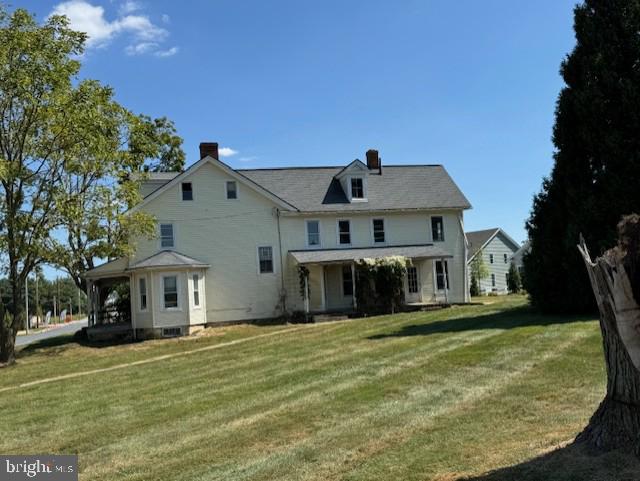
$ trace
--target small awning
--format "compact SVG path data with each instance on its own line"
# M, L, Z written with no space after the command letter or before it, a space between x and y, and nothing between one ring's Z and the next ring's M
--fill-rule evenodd
M132 264L127 270L153 269L162 268L205 268L210 267L208 264L180 253L174 251L164 250L147 258Z
M383 247L348 248L290 251L290 255L300 264L314 264L347 262L369 258L380 258L394 256L401 256L413 259L446 258L454 257L441 248L430 244L422 245L387 246Z

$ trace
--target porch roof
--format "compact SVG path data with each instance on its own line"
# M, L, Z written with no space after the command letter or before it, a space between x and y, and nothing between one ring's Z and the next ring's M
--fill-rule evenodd
M453 257L441 248L432 244L425 244L421 245L408 245L360 248L344 248L290 251L290 255L300 264L311 264L334 263L359 260L367 258L379 258L393 256L402 256L414 259L443 258L449 258Z
M194 267L205 268L210 266L209 264L177 252L168 250L163 250L147 258L137 262L129 266L128 270L151 269L158 268L171 267L175 268Z

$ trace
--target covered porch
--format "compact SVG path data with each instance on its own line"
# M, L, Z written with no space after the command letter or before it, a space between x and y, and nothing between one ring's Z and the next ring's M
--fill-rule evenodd
M298 265L307 269L308 273L302 286L304 309L307 314L346 312L358 312L357 293L358 284L356 262L365 259L375 259L396 256L406 257L411 260L404 278L404 301L407 306L415 306L442 304L449 304L449 290L448 261L452 256L439 247L429 244L424 245L392 246L363 248L307 250L289 251L290 255Z

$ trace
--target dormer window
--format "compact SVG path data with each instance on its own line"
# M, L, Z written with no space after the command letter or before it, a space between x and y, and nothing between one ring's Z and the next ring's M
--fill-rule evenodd
M351 177L351 195L352 199L364 199L364 183L363 178L359 177Z

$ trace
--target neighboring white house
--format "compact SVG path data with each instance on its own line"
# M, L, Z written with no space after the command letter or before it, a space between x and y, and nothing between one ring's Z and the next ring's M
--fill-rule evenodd
M481 279L479 283L480 293L485 294L492 292L500 294L505 294L508 292L507 287L507 275L511 263L516 252L520 249L520 245L509 236L501 228L494 228L485 230L469 232L466 233L468 244L468 265L481 251L485 265L488 267L489 275L485 278Z
M92 307L90 325L98 325L105 319L100 307L111 282L129 281L132 304L131 326L139 337L183 334L206 324L274 318L298 310L316 313L355 309L354 262L359 259L402 255L413 259L404 283L407 303L458 303L468 301L466 246L463 225L463 212L471 205L441 165L382 165L377 150L368 150L366 164L357 159L343 167L310 167L236 170L219 161L217 143L200 144L201 159L181 174L152 174L142 187L145 198L132 211L142 210L156 217L157 237L153 239L133 239L135 255L100 266L86 274ZM300 288L299 264L309 269L308 292Z

